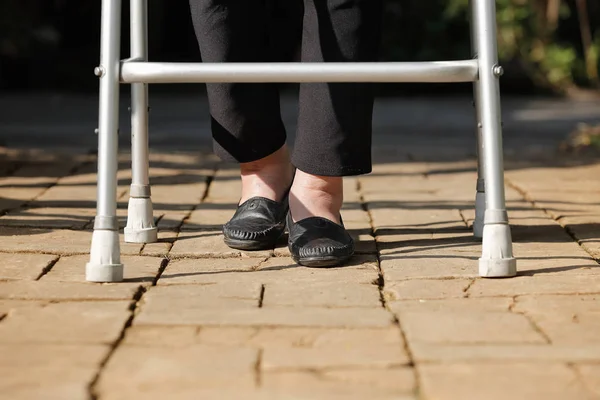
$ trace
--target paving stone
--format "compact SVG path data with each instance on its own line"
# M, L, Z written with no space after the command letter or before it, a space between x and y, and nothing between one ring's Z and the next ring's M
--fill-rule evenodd
M32 399L89 399L89 386L96 374L101 362L109 350L108 346L94 345L79 346L75 345L11 344L0 344L0 392L2 397L13 400Z
M324 371L320 374L326 379L338 380L352 384L358 384L371 388L376 391L380 389L397 391L398 393L409 394L415 390L416 386L414 369L406 367L400 367L389 369L349 370L336 370Z
M129 310L130 301L116 301L112 302L83 302L53 303L43 306L22 308L12 313L0 326L0 343L18 343L109 344L114 342L118 339L125 324L131 314Z
M266 284L263 303L266 307L274 305L279 306L302 307L310 306L325 307L381 307L380 293L378 287L373 284L361 284L347 283L343 284L330 282L309 282L305 283L294 282L270 283Z
M155 212L171 211L180 211L191 212L197 204L201 202L206 189L205 183L199 183L197 184L182 184L162 187L160 191L152 189L152 196Z
M265 274L269 273L267 277L263 278L264 283L273 282L277 283L284 282L337 282L341 284L346 282L359 283L372 283L378 279L379 275L378 261L376 255L356 255L343 266L334 268L310 268L297 265L291 258L281 257L274 257L261 264L258 270L261 274Z
M271 394L277 398L306 399L333 399L392 399L403 400L415 398L405 388L412 384L411 377L401 369L393 369L382 377L369 380L366 375L359 374L365 370L356 371L355 375L363 376L364 380L354 381L348 379L349 375L335 375L335 372L320 373L310 372L283 372L263 373L262 378L262 385L261 390ZM396 381L401 381L398 385L392 386L368 384L364 382L380 382L386 375ZM371 378L375 374L367 372Z
M10 280L14 279L21 280L36 280L42 273L42 272L58 259L58 256L39 254L0 254L2 261L0 268L0 280Z
M332 346L313 348L302 348L292 347L288 348L276 347L267 347L264 351L262 361L262 367L265 371L286 370L308 370L331 368L355 368L359 367L374 368L385 368L409 364L409 358L401 345L389 346L374 344L366 347L364 343L353 346Z
M254 389L255 383L255 367L258 355L258 350L246 348L211 347L200 345L183 348L162 348L127 346L120 346L113 355L106 366L97 385L97 391L102 399L128 399L145 397L158 398L167 398L180 397L192 398L206 390L233 387L241 391Z
M122 256L121 261L124 265L124 282L143 282L147 285L151 283L156 277L164 259L155 257L127 256ZM78 282L85 282L85 265L89 260L89 256L84 255L80 256L63 256L50 271L41 279L44 281Z
M580 345L560 344L508 344L504 345L494 344L439 344L410 342L411 352L416 363L422 363L439 362L443 363L456 362L482 362L486 361L511 362L535 362L543 364L551 361L556 362L574 363L579 362L600 362L600 345L587 343L583 343Z
M246 273L250 273L258 267L263 260L259 258L213 258L211 259L190 259L172 260L168 265L158 282L159 285L183 284L192 284L205 282L204 277L206 276L222 274L227 276L228 275Z
M545 338L537 332L525 316L508 312L480 311L469 310L468 312L455 310L451 311L446 310L442 311L406 311L399 314L400 322L406 333L409 342L441 343L546 343Z
M458 210L440 210L436 209L426 210L422 209L430 207L434 208L443 206L428 206L429 201L415 202L415 206L410 206L410 209L402 209L401 202L395 202L400 204L395 206L392 200L389 206L391 208L379 209L370 207L378 207L368 203L373 219L373 224L376 229L385 229L389 230L388 235L394 234L399 234L409 229L413 231L417 230L424 233L443 230L456 230L460 229L467 230ZM400 206L400 209L395 208Z
M345 227L355 243L355 254L373 254L377 253L377 249L375 239L371 234L371 229L369 225L367 228L363 222L348 222L344 221Z
M552 314L560 312L571 312L576 314L583 313L593 313L600 312L600 295L539 295L535 296L517 296L513 310L517 312L524 312L530 314Z
M526 314L535 321L537 325L550 339L552 343L561 344L581 344L585 343L600 344L600 311L599 296L594 295L588 296L576 296L528 296L518 297L513 311Z
M550 339L552 343L559 344L578 344L589 343L600 344L600 312L592 313L573 313L566 310L559 313L547 315L532 315L531 317L537 325Z
M425 252L415 252L415 253L391 255L381 255L381 268L383 271L386 282L392 282L400 280L418 278L473 278L478 276L478 269L477 258L465 255L445 254L433 254Z
M418 230L405 229L401 230L387 229L376 229L378 247L382 256L399 256L403 257L420 256L434 256L450 258L457 256L464 256L479 257L481 254L481 242L477 241L472 235L464 226L452 225L448 225L444 228L440 228L438 232L429 232Z
M0 251L5 252L28 252L45 253L66 255L79 254L89 254L92 233L87 231L69 230L56 230L25 228L4 227L0 227L0 235L3 239L0 245ZM124 244L121 236L121 250L122 254L139 254L142 244Z
M252 309L258 307L262 289L260 284L246 285L208 284L210 285L185 285L161 286L153 288L143 297L142 315L161 315L165 312L171 312L176 309L180 312L211 309L214 311L229 309Z
M274 327L278 326L301 327L389 327L392 323L392 316L383 309L373 308L338 308L334 309L320 308L297 308L291 315L289 307L248 308L215 308L207 304L208 308L186 309L181 309L175 314L171 308L145 308L134 321L134 324L147 325L183 325L206 326L253 326Z
M88 225L93 219L95 215L95 210L87 208L57 208L43 207L41 208L33 207L31 208L20 209L7 214L0 219L0 225L7 226L42 228L71 229L82 229Z
M518 253L514 253L518 260L518 269L520 275L534 276L539 274L548 275L558 275L562 276L571 275L595 275L600 274L600 265L590 257L581 256L571 251L563 253L567 255L552 257L526 257L521 257ZM524 255L528 255L526 250L519 253Z
M240 261L228 262L238 258L231 258L223 260L223 265L235 265L239 262L243 265L246 261L251 265L260 263L258 270L251 272L235 269L231 270L215 271L208 273L198 273L189 276L175 277L178 281L185 279L195 284L211 284L216 283L241 285L248 284L262 284L288 282L307 283L311 282L364 283L370 284L378 279L377 258L373 255L361 255L353 257L351 261L343 267L324 269L298 266L291 258L279 257L272 257L265 261L258 258L249 259L239 258ZM193 274L199 266L194 268L194 264L201 265L206 260L217 260L212 258L210 259L186 259L181 268L190 269ZM159 280L159 285L168 284L167 280L171 281L171 271L168 266L163 277L168 277L163 281ZM173 260L169 263L177 267L179 260Z
M522 276L506 280L477 279L468 291L470 297L493 296L511 296L533 294L575 294L600 293L600 277L597 275L586 276L578 275L557 275L547 276L543 275L534 277Z
M178 231L183 224L184 220L189 216L190 211L165 211L160 213L160 218L156 225L159 231ZM155 217L159 217L156 214Z
M600 398L600 365L577 365L576 368L582 378L583 383L594 396Z
M231 203L229 204L210 201L206 201L201 204L199 204L182 226L182 230L189 230L194 231L209 230L213 231L220 230L225 223L229 221L235 212L236 208L236 203Z
M197 338L198 328L189 326L172 326L168 327L158 326L133 326L128 329L124 338L123 345L130 346L148 346L165 348L166 347L184 347L189 346L198 342Z
M384 328L362 328L358 329L330 328L304 328L282 327L269 328L253 327L201 327L198 333L198 342L206 344L211 344L237 346L247 345L265 348L279 347L284 348L316 348L339 347L347 348L354 347L360 347L367 343L374 345L403 348L404 344L399 328L395 326Z
M66 282L44 281L10 281L8 282L0 282L0 299L19 300L46 300L59 301L82 300L129 300L133 298L134 294L138 292L140 285L133 283L105 284L82 283Z
M556 364L548 364L541 368L538 364L513 363L509 364L460 364L438 365L424 365L418 367L421 379L421 389L427 398L468 400L473 399L528 399L588 399L586 391L578 381L573 371L564 365Z
M170 252L171 257L200 257L207 258L230 257L253 257L264 258L270 256L271 251L255 251L251 252L242 251L230 248L223 242L223 236L221 231L209 231L197 232L188 231L180 233L175 243Z
M239 166L234 166L228 165L226 166L220 166L211 184L207 199L223 202L227 202L231 204L238 204L242 187L240 177Z
M95 173L81 176L81 180L86 180L86 182L77 182L66 179L61 180L61 183L49 189L37 198L35 203L39 206L54 207L71 207L86 208L93 210L97 198L96 179ZM118 198L125 192L125 187L121 186L120 190L118 190Z
M37 308L41 307L47 304L47 301L20 300L12 300L0 299L0 314L5 315L9 315L13 313L22 309Z
M287 245L287 242L281 242L276 245L276 246L274 250L274 256L277 257L285 257L290 258L291 254Z
M148 243L143 246L141 253L144 256L165 257L168 255L178 235L178 232L170 231L161 231L159 228L158 235L158 241L154 243Z
M350 223L359 224L357 223L363 224L365 229L370 229L370 218L368 212L364 211L360 204L352 204L352 205L345 203L343 207L341 212L344 223Z
M473 280L462 279L424 280L420 279L418 280L410 280L394 282L390 285L386 285L384 289L384 297L389 302L399 300L426 299L434 299L457 298L466 297L466 291Z
M407 300L388 302L388 307L394 312L455 312L459 311L464 312L490 312L509 311L509 308L513 302L513 298L505 298L500 297L496 298L451 298L427 300Z
M91 240L91 234L84 234L80 231L70 230L56 230L4 227L0 227L0 235L4 238L0 244L0 251L9 252L27 251L32 252L45 252L59 254L69 254L89 252Z

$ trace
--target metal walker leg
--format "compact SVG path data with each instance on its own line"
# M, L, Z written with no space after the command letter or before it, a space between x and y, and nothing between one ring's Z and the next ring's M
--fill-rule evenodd
M486 206L483 233L482 255L479 261L479 274L484 277L508 277L516 275L516 260L513 256L511 234L505 202L503 154L499 85L499 78L503 73L498 61L495 0L476 0L472 2L476 33L475 40L479 63L479 82L476 86L476 99L479 103L479 109L482 137L483 169L485 180Z
M473 84L474 105L476 117L477 141L477 178L475 204L475 219L473 223L473 235L477 238L483 238L484 219L486 206L485 193L484 166L485 164L484 157L481 116L481 102L479 97L480 87L479 81L477 79ZM470 4L471 8L470 17L471 39L472 55L475 60L479 57L478 44L476 39L478 30L478 21L474 17L473 2L477 0L470 0Z
M118 223L116 215L117 201L118 137L120 38L121 14L121 0L102 0L101 30L101 55L100 66L95 69L100 79L98 149L98 178L97 211L91 245L90 260L86 267L86 277L87 281L104 282L122 281L123 277L123 266L120 260L120 253Z
M134 83L130 86L132 91L131 110L132 164L132 183L130 189L130 194L127 225L125 229L125 242L136 243L151 243L157 241L157 229L154 222L149 177L148 110L148 85L144 83ZM130 0L131 18L131 59L142 61L147 61L148 57L147 44L147 0Z

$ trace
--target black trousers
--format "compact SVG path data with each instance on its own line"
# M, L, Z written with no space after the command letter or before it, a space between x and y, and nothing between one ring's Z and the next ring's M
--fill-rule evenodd
M301 62L377 61L381 31L382 0L190 0L191 12L203 62L277 62L292 61L299 50ZM311 174L329 176L357 175L371 172L371 146L373 99L373 85L366 83L301 83L300 88L298 127L291 160L298 169ZM286 132L280 114L279 85L271 83L219 83L207 84L215 151L217 155L228 161L249 162L268 156L283 146L286 140Z

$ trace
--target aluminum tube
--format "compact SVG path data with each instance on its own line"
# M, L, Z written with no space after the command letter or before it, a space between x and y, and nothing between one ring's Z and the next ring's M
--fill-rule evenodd
M116 217L117 182L118 124L119 100L119 76L121 9L121 0L104 0L102 4L101 25L101 49L99 73L100 78L99 117L98 152L98 178L97 215L105 217Z
M476 37L478 51L480 96L479 96L483 137L483 160L485 160L484 175L486 187L487 210L505 210L503 151L501 124L501 108L499 92L498 55L496 40L497 36L495 14L495 0L474 0L474 17L477 21L478 30Z
M148 119L148 85L145 83L135 83L131 85L131 128L132 150L132 184L137 185L149 185L149 179ZM130 26L131 44L131 57L144 61L148 59L147 34L148 36L147 19L147 0L130 0L130 10L131 22Z
M471 82L477 80L478 72L478 64L476 60L462 60L458 61L424 62L340 63L174 63L126 61L121 64L121 82L126 83L188 83L243 82L247 83L268 82L280 83L287 82L397 82Z
M484 156L481 117L481 106L479 80L474 81L474 102L476 114L477 144L477 174L478 180L484 179L484 174L483 170L484 166ZM471 46L474 59L478 59L479 55L477 37L477 33L479 29L478 20L475 16L474 3L478 0L470 0L470 32Z

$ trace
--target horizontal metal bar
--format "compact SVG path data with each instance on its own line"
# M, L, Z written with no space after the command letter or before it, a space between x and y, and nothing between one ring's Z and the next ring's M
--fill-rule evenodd
M316 63L182 63L144 62L124 60L121 66L121 83L199 83L232 82L247 83L270 82L276 83L295 82L410 82L416 83L471 82L478 80L478 60L423 62Z

